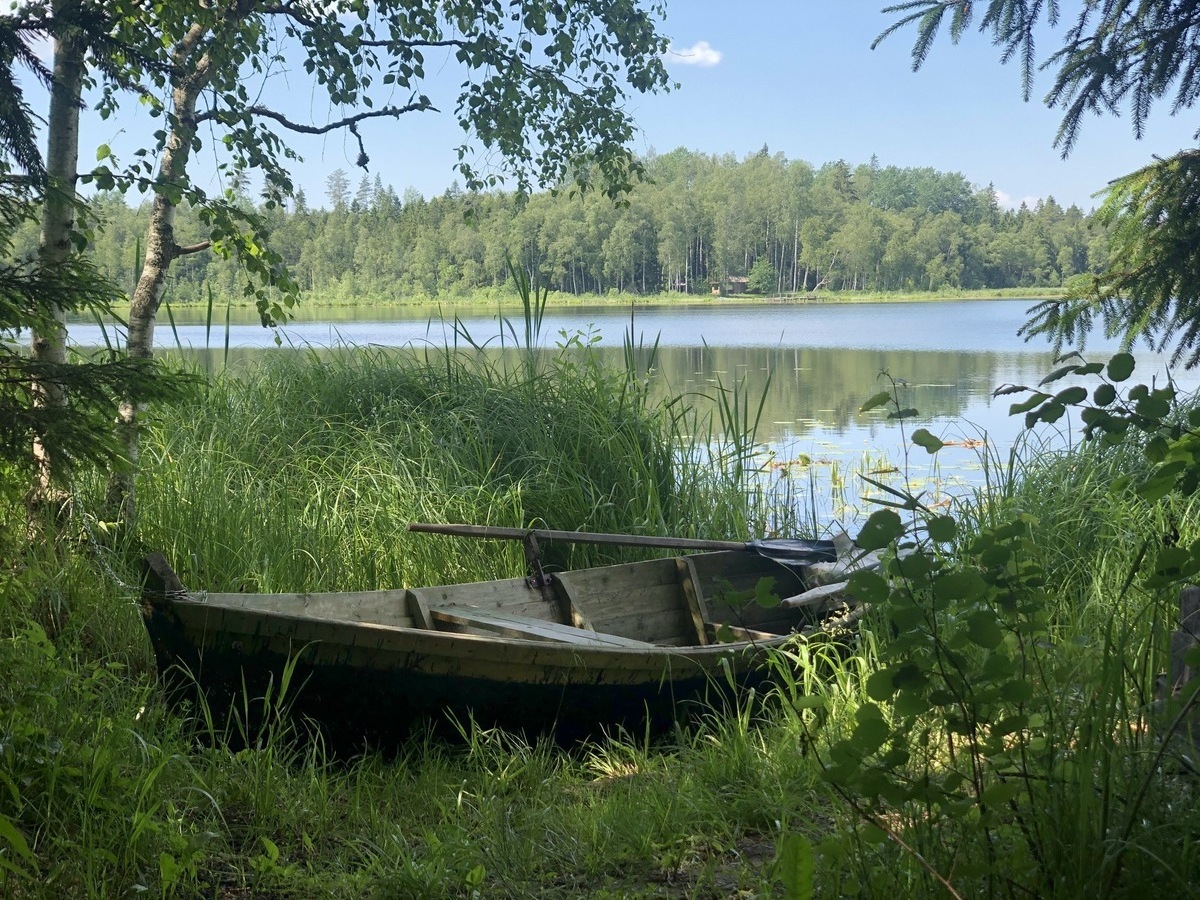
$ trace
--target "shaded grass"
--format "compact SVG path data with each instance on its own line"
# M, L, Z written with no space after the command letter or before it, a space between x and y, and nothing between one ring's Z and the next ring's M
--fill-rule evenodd
M32 609L15 607L6 596L3 621L29 624L0 638L0 657L9 676L0 687L0 767L6 789L0 792L0 816L23 836L30 858L0 877L6 897L106 897L144 891L163 896L361 897L430 896L552 897L566 895L659 896L727 896L732 886L760 893L770 885L769 857L744 858L745 846L769 847L778 822L808 820L816 790L810 766L795 752L796 732L769 726L769 712L709 720L656 744L628 734L572 751L465 726L462 746L416 741L397 759L370 755L337 764L325 759L319 744L293 745L283 733L251 750L233 751L219 743L195 742L204 730L165 709L153 682L60 636L55 646L42 633ZM74 615L89 620L92 606L114 607L115 598L95 579L80 579ZM134 622L137 610L121 604L119 614Z

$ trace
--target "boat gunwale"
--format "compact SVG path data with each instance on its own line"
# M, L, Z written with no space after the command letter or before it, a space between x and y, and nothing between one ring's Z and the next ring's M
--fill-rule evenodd
M170 606L204 610L219 610L249 616L267 617L281 624L322 624L350 631L403 635L441 642L464 642L488 646L512 646L548 652L568 652L574 656L630 657L663 656L701 658L781 646L791 640L807 637L804 631L795 631L761 640L745 640L720 643L675 645L647 643L645 647L624 647L613 644L595 646L506 636L444 631L416 626L394 625L321 615L308 615L212 602L215 597L296 596L291 594L210 594L199 600L189 592L188 597L172 597L164 601Z

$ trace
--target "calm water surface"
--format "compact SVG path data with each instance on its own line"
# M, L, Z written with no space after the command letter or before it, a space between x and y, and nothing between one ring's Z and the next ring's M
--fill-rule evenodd
M615 307L573 307L566 311L548 310L541 328L542 343L553 346L563 334L598 332L603 343L619 345L631 326L636 335L658 338L662 347L846 348L879 350L974 351L1029 353L1041 349L1024 342L1016 333L1032 300L916 302L912 303L801 304L710 304L639 307L632 311ZM262 328L249 310L236 310L228 335L231 348L274 347L278 336L285 344L323 346L339 343L386 346L463 344L467 333L476 344L510 344L523 339L523 323L518 312L508 314L510 327L502 328L498 314L475 311L459 315L461 333L455 334L454 310L447 310L445 319L403 307L302 310L298 319L275 331ZM161 313L156 336L160 347L224 347L226 331L223 321L206 328L201 310L186 308L174 311L175 329ZM102 342L98 326L80 322L71 324L72 338L83 345Z
M1054 367L1054 355L1046 343L1027 343L1017 334L1032 300L862 304L715 304L627 309L599 307L551 311L542 322L541 343L552 350L573 335L597 340L599 349L620 361L623 340L630 332L645 345L658 341L654 383L665 393L686 393L700 412L712 411L715 396L734 389L756 409L762 400L758 433L772 488L792 491L799 506L813 511L822 526L861 517L860 495L872 492L857 474L900 469L884 477L926 490L934 501L968 489L984 480L983 451L1005 458L1015 442L1025 440L1021 419L1007 415L1014 397L993 398L993 391L1004 384L1034 385ZM292 348L346 345L429 348L485 346L495 353L521 344L525 326L518 316L506 327L495 313L460 314L458 325L401 308L304 312L318 318L293 321L275 333L244 316L229 327L188 319L189 311L176 311L174 330L163 317L155 338L163 349L183 347L208 359L214 367L262 352L292 352ZM895 378L903 406L917 408L920 416L905 423L906 433L881 410L858 413L863 401L891 384ZM1077 425L1065 417L1054 429L1036 433L1031 440L1046 451L1065 446L1077 437ZM924 426L952 444L933 457L907 443L907 433ZM1166 378L1166 360L1144 349L1135 350L1139 362L1134 381ZM70 324L70 339L83 346L103 343L97 325ZM1118 349L1114 342L1098 338L1089 341L1085 356L1102 361ZM1195 390L1200 381L1194 373L1176 372L1175 377L1183 390Z

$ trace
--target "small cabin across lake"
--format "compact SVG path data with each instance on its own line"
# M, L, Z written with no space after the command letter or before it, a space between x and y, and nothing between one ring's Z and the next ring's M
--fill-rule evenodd
M718 281L711 282L711 291L714 296L722 296L737 295L746 292L749 287L749 278L742 276L728 276Z

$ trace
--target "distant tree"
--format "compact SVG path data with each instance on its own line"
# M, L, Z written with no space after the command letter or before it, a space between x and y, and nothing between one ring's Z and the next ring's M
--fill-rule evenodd
M365 211L371 208L372 202L372 189L368 176L364 173L361 178L353 199L351 208L356 211Z
M349 189L349 180L344 169L338 168L328 175L326 179L326 195L333 210L345 210L349 205L350 198Z
M759 257L752 266L749 273L749 282L748 287L751 292L762 294L776 294L778 289L778 275L770 260L765 257Z
M249 174L244 167L236 166L228 171L227 178L227 197L231 200L243 200L248 197L249 185ZM264 194L282 197L283 193L278 185L267 182L263 189Z
M1107 267L1101 274L1073 279L1067 299L1038 305L1025 333L1050 335L1058 343L1079 341L1098 319L1110 335L1120 335L1128 344L1143 336L1161 350L1177 342L1174 358L1192 368L1200 363L1200 214L1200 148L1190 148L1112 181L1097 219L1113 233ZM1061 38L1061 45L1039 67L1055 73L1045 104L1063 111L1055 142L1066 156L1074 147L1086 117L1128 110L1135 135L1140 138L1153 107L1168 100L1172 114L1195 107L1200 95L1200 5L1194 0L1143 0L1132 2L1084 2ZM983 4L960 0L914 0L885 8L884 13L902 16L881 34L873 46L901 28L916 27L912 56L914 69L921 66L946 21L954 43L974 25L1002 49L1002 61L1019 60L1022 92L1028 100L1039 65L1035 49L1045 30L1059 25L1060 3L1041 0L992 0Z
M520 198L515 193L449 191L426 202L415 189L406 190L404 201L379 178L373 179L370 209L308 212L304 204L258 208L274 248L305 289L328 297L389 298L408 289L448 296L506 281L506 254L542 272L557 288L584 293L607 289L706 291L714 273L747 274L754 260L767 259L778 274L778 289L803 289L928 290L933 284L966 288L1033 287L1100 270L1107 254L1105 233L1076 206L1064 210L1049 199L1017 211L1001 208L992 190L971 188L962 175L926 168L854 165L853 182L864 194L851 202L835 185L834 168L817 173L805 162L753 153L742 160L679 150L655 160L654 182L641 184L617 210L592 191L582 201L565 191ZM90 205L106 226L96 230L95 258L115 280L124 281L141 248L138 219L116 192L102 192ZM237 261L206 254L192 254L175 262L173 296L180 302L204 301L210 288L222 300L243 301ZM194 208L181 208L177 233L198 238L207 233ZM16 255L36 252L37 236L24 227L13 241Z

